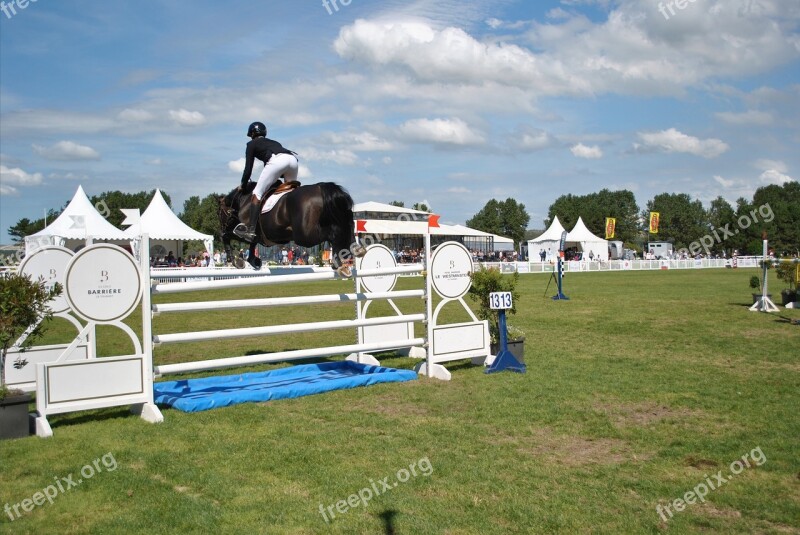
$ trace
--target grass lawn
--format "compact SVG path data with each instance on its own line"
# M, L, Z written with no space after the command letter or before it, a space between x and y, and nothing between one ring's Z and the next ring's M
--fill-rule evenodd
M525 331L527 374L487 374L467 362L450 364L453 381L419 380L189 414L164 409L165 423L150 425L121 408L50 417L55 437L0 441L0 507L11 506L0 515L0 533L395 533L399 534L560 533L800 533L800 327L792 324L800 309L767 314L749 312L751 270L689 270L683 271L567 274L563 290L572 300L555 302L543 297L548 275L521 275L518 313L510 321ZM352 317L352 304L298 308L161 315L154 320L154 333L167 333ZM352 330L157 347L156 364L354 342ZM342 281L261 288L252 297L352 291L352 284ZM115 354L131 350L125 336L111 329L101 331L100 353ZM246 297L243 290L162 297L155 302ZM53 484L53 500L14 515L13 507ZM410 369L417 361L390 354L379 356L384 365ZM422 300L401 300L397 303L406 313L423 311ZM401 278L397 289L421 287L421 278ZM51 341L71 330L64 324L52 324ZM777 301L779 281L770 284Z

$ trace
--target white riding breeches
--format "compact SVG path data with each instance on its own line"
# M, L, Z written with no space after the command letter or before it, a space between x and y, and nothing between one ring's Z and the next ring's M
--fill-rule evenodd
M278 153L280 154L274 154L266 164L259 177L254 193L260 201L267 190L282 176L286 182L297 180L299 164L297 158L292 154Z

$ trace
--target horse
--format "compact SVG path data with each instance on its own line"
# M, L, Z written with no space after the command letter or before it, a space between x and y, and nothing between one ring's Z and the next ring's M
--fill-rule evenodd
M353 200L346 190L334 182L322 182L315 184L298 186L283 195L269 212L260 214L257 229L257 239L249 244L248 261L254 269L260 269L261 261L255 254L256 247L259 243L266 246L287 244L291 242L304 247L311 247L328 242L333 249L332 267L342 276L349 277L351 273L347 263L353 256L363 256L367 251L356 242L354 233ZM248 209L255 182L250 182L244 189L236 188L226 195L218 196L221 234L227 256L233 260L237 268L244 268L244 262L232 255L231 239L240 239L233 234L233 230L240 221L239 214L241 209Z

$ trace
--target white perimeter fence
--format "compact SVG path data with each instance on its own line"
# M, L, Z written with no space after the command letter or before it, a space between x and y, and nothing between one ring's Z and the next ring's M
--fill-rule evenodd
M645 260L575 261L565 262L565 272L631 271L652 270L726 268L732 266L732 259ZM248 267L240 270L229 267L217 267L215 268L167 268L153 269L152 276L154 282L185 282L189 280L197 280L197 275L201 272L209 277L203 280L219 280L270 275L268 270L254 271ZM497 268L506 273L552 273L555 268L555 263L547 262L475 262L476 267L480 265L489 268ZM330 271L331 267L303 266L281 266L271 268L273 274L285 274ZM753 268L758 267L761 256L737 256L737 268ZM4 272L15 271L17 267L5 268L0 267L0 277ZM181 277L181 273L190 272L194 275L190 278Z

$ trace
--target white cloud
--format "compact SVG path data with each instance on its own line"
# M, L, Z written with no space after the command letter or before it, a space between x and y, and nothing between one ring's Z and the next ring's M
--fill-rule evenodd
M447 189L448 194L449 193L460 194L467 194L471 193L471 190L465 187L452 187Z
M19 194L19 193L18 189L4 184L0 184L0 196L15 196Z
M206 118L201 112L195 111L190 111L182 108L178 110L169 110L169 116L173 121L182 126L198 126L206 123Z
M759 176L759 181L766 184L773 184L782 185L793 181L795 180L791 177L774 169L765 171Z
M246 159L244 157L237 160L229 161L227 165L228 169L234 172L239 173L243 173L246 163Z
M724 177L717 175L713 177L715 181L723 187L725 188L729 188L733 187L736 183L736 181L735 180L725 179Z
M309 167L301 163L298 170L298 180L302 181L308 178L313 177L313 173Z
M436 83L454 87L461 83L479 87L488 83L524 88L535 98L544 95L592 95L604 93L620 94L673 95L722 77L743 77L761 74L800 58L800 48L794 28L800 19L800 11L791 0L699 0L667 21L658 11L658 2L620 0L613 2L578 2L582 4L600 4L608 13L607 18L598 22L578 12L556 8L547 12L547 22L525 21L530 28L523 41L514 36L488 36L483 40L468 33L459 26L387 17L373 20L360 19L340 30L333 48L340 57L380 70L382 74L393 71L412 74L418 82ZM770 118L762 112L721 115L722 120L763 123ZM496 18L481 19L491 29L521 28L520 22L510 25Z
M513 143L517 149L524 151L537 151L549 147L553 142L552 136L547 132L540 130L529 129L521 132L517 132L514 136Z
M755 168L764 171L774 170L783 173L788 173L788 166L782 161L766 159L758 159L754 164Z
M329 161L341 165L356 165L359 160L358 156L353 152L345 149L339 150L340 149L321 150L314 148L305 148L297 151L303 159L311 161Z
M602 158L603 153L599 146L596 145L592 146L587 146L581 143L579 143L570 148L573 155L580 158L591 159L595 159Z
M327 144L340 145L344 146L354 151L387 151L393 148L392 143L373 134L374 133L366 132L332 133L326 134L323 138L323 142Z
M477 145L486 142L483 134L472 129L462 120L458 118L446 119L434 119L420 118L407 121L399 126L399 132L406 141L417 143L429 143L453 145Z
M460 28L449 27L439 30L424 22L379 22L360 19L354 23L341 29L338 37L334 43L334 49L341 57L369 65L410 70L419 80L440 83L467 83L481 85L490 82L530 89L535 88L541 93L561 93L589 92L585 82L559 72L559 66L515 44L497 43L482 43Z
M18 189L14 186L36 186L41 184L43 177L41 173L29 173L18 167L12 168L0 164L0 194L5 195L17 195Z
M751 125L768 126L774 124L774 119L771 113L752 110L740 113L728 112L721 112L716 114L717 117L727 123L739 125Z
M146 122L151 120L155 117L151 112L141 109L136 109L126 108L119 113L118 116L119 119L130 122Z
M503 21L496 18L490 18L485 21L488 26L493 29L497 29L503 25Z
M60 141L50 147L45 147L35 144L32 145L34 152L41 157L48 160L60 160L64 161L83 160L100 160L100 154L94 149L85 145L81 145L71 141Z
M728 150L729 146L721 140L713 138L702 140L682 133L674 128L658 132L642 133L638 134L643 143L633 145L638 152L646 152L657 151L669 153L686 153L707 158L715 158Z

